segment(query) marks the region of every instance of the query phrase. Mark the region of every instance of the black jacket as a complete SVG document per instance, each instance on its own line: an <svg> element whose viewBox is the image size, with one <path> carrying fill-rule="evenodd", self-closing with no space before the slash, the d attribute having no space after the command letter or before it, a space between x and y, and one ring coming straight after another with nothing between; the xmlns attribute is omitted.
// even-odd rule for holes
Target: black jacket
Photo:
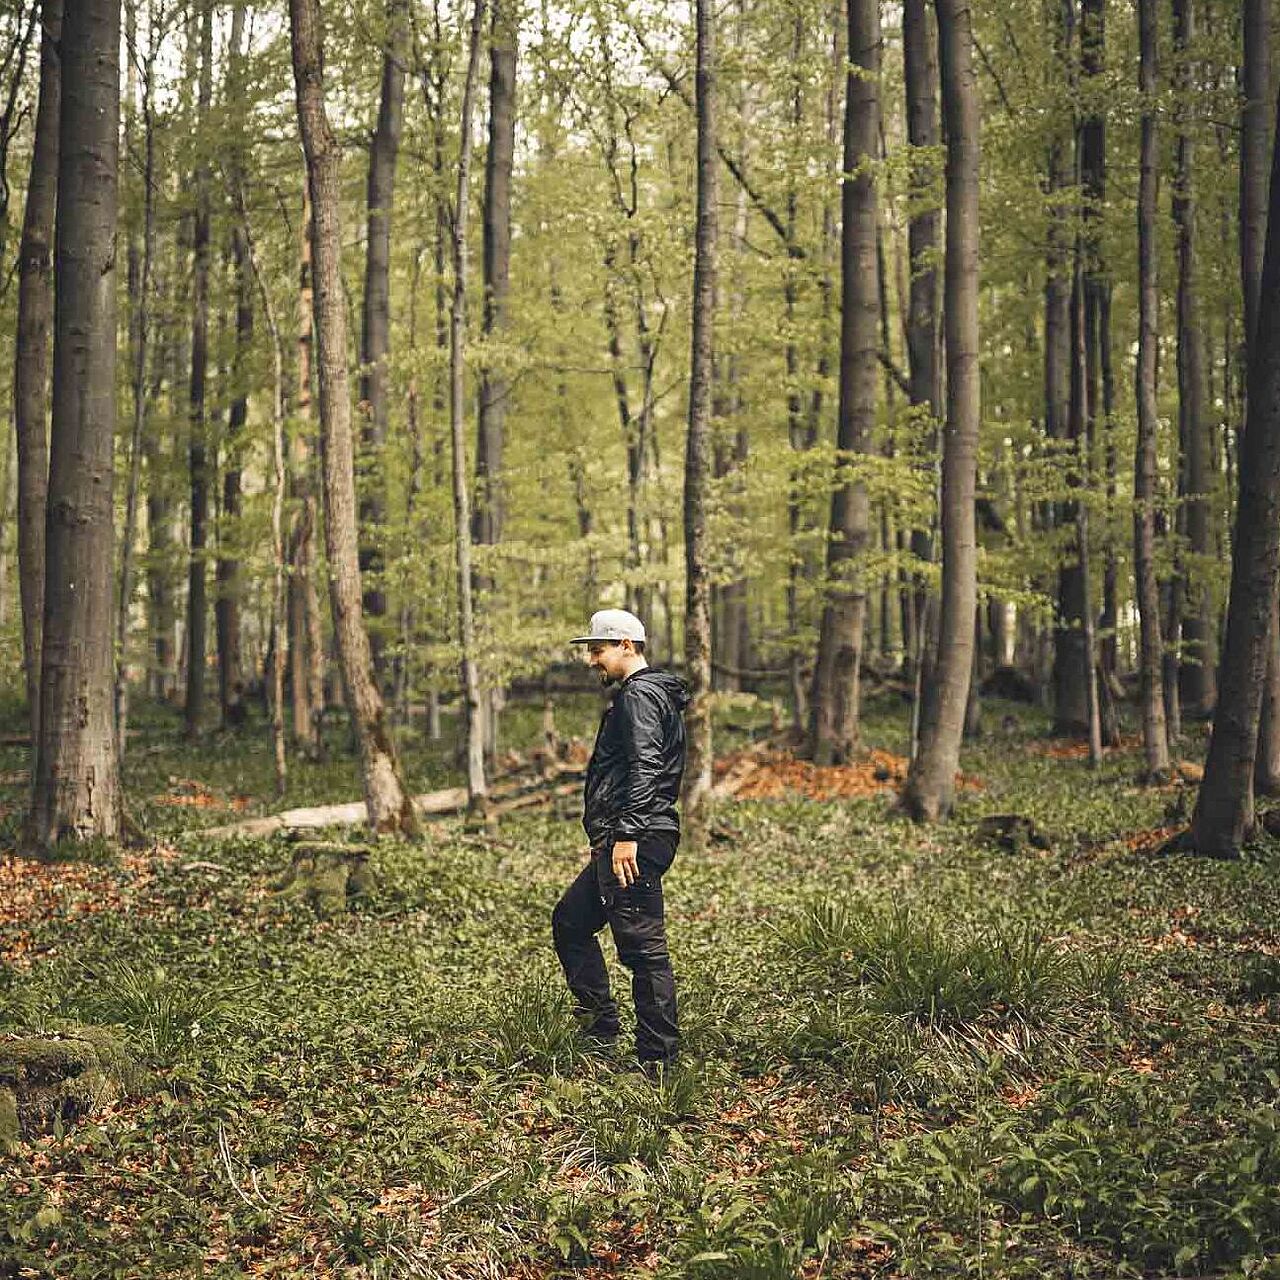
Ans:
<svg viewBox="0 0 1280 1280"><path fill-rule="evenodd" d="M583 825L593 848L611 840L636 840L647 833L678 833L680 828L676 807L685 760L685 735L682 713L691 698L685 682L668 673L644 667L622 682L602 717L585 782Z"/></svg>

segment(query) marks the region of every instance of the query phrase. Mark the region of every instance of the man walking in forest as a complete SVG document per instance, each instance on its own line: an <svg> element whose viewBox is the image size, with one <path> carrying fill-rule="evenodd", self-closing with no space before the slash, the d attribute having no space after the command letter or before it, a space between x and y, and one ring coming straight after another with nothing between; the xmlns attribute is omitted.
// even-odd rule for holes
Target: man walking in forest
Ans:
<svg viewBox="0 0 1280 1280"><path fill-rule="evenodd" d="M590 843L590 860L555 907L552 920L554 943L588 1040L605 1049L615 1045L621 1027L597 934L608 923L621 961L631 972L637 1024L637 1053L642 1069L653 1075L674 1062L679 1044L674 979L666 941L661 878L673 861L680 835L677 802L685 760L685 736L682 713L690 698L685 682L670 674L650 668L645 657L645 629L640 619L625 610L611 609L594 613L588 633L570 642L586 646L587 663L614 693L601 719L585 782L583 824Z"/></svg>

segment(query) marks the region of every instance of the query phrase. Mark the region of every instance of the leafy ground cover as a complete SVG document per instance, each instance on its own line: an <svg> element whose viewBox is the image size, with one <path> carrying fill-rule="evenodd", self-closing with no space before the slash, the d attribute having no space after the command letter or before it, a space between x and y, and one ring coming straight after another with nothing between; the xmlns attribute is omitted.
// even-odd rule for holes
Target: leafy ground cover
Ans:
<svg viewBox="0 0 1280 1280"><path fill-rule="evenodd" d="M524 815L483 836L440 821L417 844L380 843L371 862L377 881L346 916L325 920L273 889L290 858L280 841L202 841L198 828L270 808L268 758L246 738L182 747L164 711L147 712L127 782L150 848L64 867L0 860L0 1031L53 1030L83 1021L115 1026L156 1074L157 1091L0 1158L0 1275L43 1277L739 1277L1279 1275L1280 885L1271 845L1232 865L1155 854L1189 793L1137 788L1135 751L1117 751L1098 773L1044 748L1044 724L1026 713L968 751L956 819L921 830L894 816L889 763L904 750L900 704L870 717L867 738L886 754L865 785L843 787L774 761L793 782L723 806L710 852L678 858L666 888L687 1047L686 1064L657 1084L583 1050L549 945L549 911L582 857L573 815ZM331 764L295 768L286 805L353 798L353 771L335 739ZM978 837L984 815L1025 814L1053 846L1005 852ZM441 749L408 751L414 789L443 785L456 775ZM0 795L10 833L22 792L22 752L0 750ZM562 728L590 732L594 701L570 705ZM512 742L536 737L533 712L511 716ZM754 727L740 710L727 745L742 749Z"/></svg>

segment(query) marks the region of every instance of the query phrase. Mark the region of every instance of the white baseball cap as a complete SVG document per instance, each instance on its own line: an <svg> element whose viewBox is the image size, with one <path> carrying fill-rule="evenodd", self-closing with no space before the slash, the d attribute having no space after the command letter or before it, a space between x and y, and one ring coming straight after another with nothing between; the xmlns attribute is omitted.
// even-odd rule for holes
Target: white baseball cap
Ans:
<svg viewBox="0 0 1280 1280"><path fill-rule="evenodd" d="M574 638L568 643L581 644L593 642L616 642L624 640L643 643L646 639L646 632L643 624L638 617L628 611L620 609L604 609L593 614L590 621L588 634Z"/></svg>

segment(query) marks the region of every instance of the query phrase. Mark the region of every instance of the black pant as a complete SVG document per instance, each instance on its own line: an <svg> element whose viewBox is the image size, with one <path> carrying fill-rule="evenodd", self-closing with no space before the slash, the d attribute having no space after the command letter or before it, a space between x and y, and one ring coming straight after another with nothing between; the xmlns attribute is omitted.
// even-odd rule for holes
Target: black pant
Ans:
<svg viewBox="0 0 1280 1280"><path fill-rule="evenodd" d="M619 1034L619 1017L596 934L608 923L621 961L631 972L637 1023L637 1055L642 1062L673 1062L679 1046L675 986L666 940L661 877L674 855L679 836L663 834L644 837L638 843L639 878L630 886L622 886L612 871L611 844L593 850L591 859L559 901L551 917L555 947L587 1034L605 1041Z"/></svg>

